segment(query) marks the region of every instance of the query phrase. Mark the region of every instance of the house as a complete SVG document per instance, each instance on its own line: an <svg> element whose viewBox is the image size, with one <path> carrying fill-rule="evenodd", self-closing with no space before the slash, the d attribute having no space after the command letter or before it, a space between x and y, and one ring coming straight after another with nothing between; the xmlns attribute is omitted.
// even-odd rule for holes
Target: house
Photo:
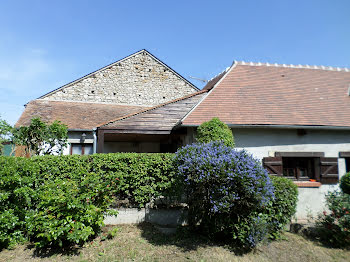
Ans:
<svg viewBox="0 0 350 262"><path fill-rule="evenodd" d="M299 187L299 199L297 217L306 218L308 214L315 215L323 208L324 194L335 188L341 176L350 170L350 74L349 69L271 64L235 62L225 74L219 75L214 86L208 86L209 91L207 96L198 103L181 121L182 128L194 129L205 121L218 117L232 129L235 138L236 148L245 149L259 159L271 174L287 177L294 180Z"/></svg>
<svg viewBox="0 0 350 262"><path fill-rule="evenodd" d="M310 214L315 215L324 207L324 193L336 188L341 176L350 170L350 76L349 69L326 67L235 62L227 69L209 81L201 91L158 59L145 50L138 52L66 85L28 103L16 126L26 125L32 117L39 116L48 121L60 120L69 126L69 145L64 154L81 154L119 152L174 152L178 147L194 142L196 129L200 124L217 116L232 129L237 148L246 150L259 159L271 174L287 177L293 180L299 187L299 199L297 217L304 219Z"/></svg>
<svg viewBox="0 0 350 262"><path fill-rule="evenodd" d="M65 150L64 154L90 154L97 151L97 135L96 128L101 123L125 116L180 98L200 90L168 66L146 50L142 50L115 62L46 94L26 104L24 111L15 126L28 125L33 117L39 117L43 120L49 122L59 120L68 126L68 137L69 147ZM122 136L117 142L117 146L109 141L113 135L107 135L104 140L106 144L105 153L118 151L129 152L160 152L160 144L152 138L141 136L134 137Z"/></svg>

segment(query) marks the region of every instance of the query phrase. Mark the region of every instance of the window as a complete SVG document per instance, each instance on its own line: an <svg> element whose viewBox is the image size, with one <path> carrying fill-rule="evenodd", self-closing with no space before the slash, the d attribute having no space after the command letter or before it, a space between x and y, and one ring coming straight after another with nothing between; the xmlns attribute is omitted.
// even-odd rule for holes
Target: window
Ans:
<svg viewBox="0 0 350 262"><path fill-rule="evenodd" d="M315 163L316 159L314 158L302 157L284 157L282 158L283 170L283 176L293 178L297 180L304 180L315 179Z"/></svg>
<svg viewBox="0 0 350 262"><path fill-rule="evenodd" d="M295 180L300 181L310 181L310 179L314 180L323 184L334 184L338 183L339 179L338 170L338 158L332 157L324 157L324 153L320 152L275 152L275 157L267 157L263 158L263 162L264 168L266 168L269 174L273 175L282 176ZM350 161L348 161L347 168L350 168Z"/></svg>
<svg viewBox="0 0 350 262"><path fill-rule="evenodd" d="M83 144L73 143L75 144L71 144L70 154L73 155L75 154L80 155L88 155L93 154L93 144Z"/></svg>

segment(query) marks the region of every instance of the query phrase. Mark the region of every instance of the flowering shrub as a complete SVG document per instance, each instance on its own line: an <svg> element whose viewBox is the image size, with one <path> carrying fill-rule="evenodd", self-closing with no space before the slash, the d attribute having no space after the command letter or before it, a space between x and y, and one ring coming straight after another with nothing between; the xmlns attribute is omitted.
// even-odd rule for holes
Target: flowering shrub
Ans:
<svg viewBox="0 0 350 262"><path fill-rule="evenodd" d="M342 177L340 183L340 187L342 191L343 192L347 194L350 194L350 172L348 173L347 173L343 176Z"/></svg>
<svg viewBox="0 0 350 262"><path fill-rule="evenodd" d="M245 151L238 151L217 141L204 144L194 144L186 146L179 150L176 154L175 161L177 168L178 175L181 179L184 190L187 194L189 207L189 224L193 227L200 223L201 229L211 236L223 236L232 238L238 242L241 246L250 248L255 246L258 242L266 236L267 232L262 225L266 224L266 218L260 211L264 209L274 197L273 186L266 170L262 167L260 163Z"/></svg>
<svg viewBox="0 0 350 262"><path fill-rule="evenodd" d="M216 117L211 120L207 122L202 123L197 129L196 140L200 143L208 143L212 141L220 141L226 145L227 146L234 147L235 143L234 142L234 138L231 129L224 123L219 120L220 119Z"/></svg>
<svg viewBox="0 0 350 262"><path fill-rule="evenodd" d="M350 195L339 191L334 191L336 192L331 192L326 195L326 204L329 210L330 211L323 211L323 213L319 215L316 224L319 230L320 235L321 239L326 243L336 247L350 247Z"/></svg>

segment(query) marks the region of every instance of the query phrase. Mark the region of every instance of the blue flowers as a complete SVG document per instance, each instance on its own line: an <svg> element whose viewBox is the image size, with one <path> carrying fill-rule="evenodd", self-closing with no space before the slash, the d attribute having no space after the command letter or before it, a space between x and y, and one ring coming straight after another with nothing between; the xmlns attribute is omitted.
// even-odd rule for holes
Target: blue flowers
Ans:
<svg viewBox="0 0 350 262"><path fill-rule="evenodd" d="M242 205L242 202L248 201L257 207L261 207L265 205L274 198L274 189L266 170L261 165L258 160L254 159L250 154L245 151L238 151L232 148L226 146L219 142L214 141L206 144L196 144L188 145L179 150L176 154L177 169L178 175L182 177L188 186L196 184L207 184L208 189L213 212L228 212L232 207Z"/></svg>
<svg viewBox="0 0 350 262"><path fill-rule="evenodd" d="M217 141L204 144L194 144L185 146L176 153L175 162L177 165L177 173L179 178L184 184L189 200L190 208L192 208L197 220L210 225L204 225L211 233L228 232L236 239L240 236L242 240L250 246L255 246L256 242L261 239L265 232L258 232L248 231L243 235L239 233L238 221L242 221L250 218L253 213L262 208L274 199L274 188L266 170L261 165L259 161L254 158L250 154L243 150L239 151L227 146ZM261 224L259 216L255 218L258 220L250 219L250 223L257 224Z"/></svg>

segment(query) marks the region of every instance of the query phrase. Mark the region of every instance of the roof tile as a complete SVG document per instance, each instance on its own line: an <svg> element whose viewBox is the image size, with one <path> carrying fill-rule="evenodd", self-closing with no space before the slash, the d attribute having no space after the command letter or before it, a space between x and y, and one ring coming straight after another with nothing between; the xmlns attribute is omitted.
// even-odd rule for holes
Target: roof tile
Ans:
<svg viewBox="0 0 350 262"><path fill-rule="evenodd" d="M261 65L237 63L212 90L208 95L183 121L183 125L198 125L215 117L219 117L224 123L235 125L300 125L323 126L337 126L350 127L350 97L347 93L350 83L350 73L344 69L338 70L306 68Z"/></svg>
<svg viewBox="0 0 350 262"><path fill-rule="evenodd" d="M79 102L48 101L48 100L34 100L29 102L26 107L20 118L15 125L16 127L30 125L30 120L34 117L40 117L43 121L52 123L54 120L58 120L67 125L69 129L93 129L100 123L118 117L133 113L144 109L147 107L110 104L91 103Z"/></svg>

